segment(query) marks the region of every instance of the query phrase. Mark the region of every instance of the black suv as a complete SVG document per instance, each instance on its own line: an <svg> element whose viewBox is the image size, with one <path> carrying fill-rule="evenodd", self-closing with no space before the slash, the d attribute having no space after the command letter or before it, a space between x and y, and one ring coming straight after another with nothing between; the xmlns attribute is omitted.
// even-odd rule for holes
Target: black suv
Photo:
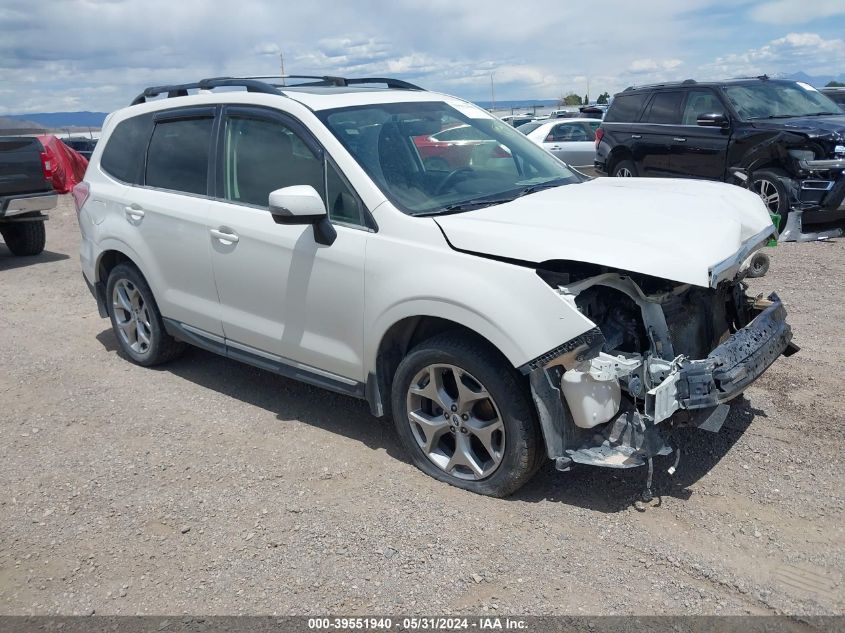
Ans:
<svg viewBox="0 0 845 633"><path fill-rule="evenodd" d="M784 221L789 210L796 207L804 210L803 221L807 224L845 219L845 115L834 102L807 84L782 80L771 80L764 76L758 78L701 83L694 80L629 88L616 95L596 135L596 169L601 175L691 177L739 183L732 175L732 168L740 168L750 175L750 186L761 195L771 212L780 214Z"/></svg>

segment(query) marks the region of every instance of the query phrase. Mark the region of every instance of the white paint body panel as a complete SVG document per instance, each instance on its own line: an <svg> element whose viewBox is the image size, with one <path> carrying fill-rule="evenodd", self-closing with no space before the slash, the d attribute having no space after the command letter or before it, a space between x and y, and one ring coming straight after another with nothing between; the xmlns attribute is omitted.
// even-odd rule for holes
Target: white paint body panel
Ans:
<svg viewBox="0 0 845 633"><path fill-rule="evenodd" d="M602 178L578 184L542 191L501 205L437 219L452 245L458 249L535 263L551 260L570 260L595 264L708 287L710 268L736 253L744 242L771 226L771 219L758 195L733 185L691 180Z"/></svg>

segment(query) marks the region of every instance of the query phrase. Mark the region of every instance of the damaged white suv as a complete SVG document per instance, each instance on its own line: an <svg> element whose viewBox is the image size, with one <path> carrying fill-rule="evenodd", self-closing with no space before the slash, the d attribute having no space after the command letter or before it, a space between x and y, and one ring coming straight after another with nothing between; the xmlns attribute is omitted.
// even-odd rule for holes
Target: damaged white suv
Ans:
<svg viewBox="0 0 845 633"><path fill-rule="evenodd" d="M547 458L565 471L573 462L621 468L644 465L673 451L664 439L667 428L685 424L717 431L727 413L727 405L780 356L796 351L778 296L748 298L742 281L752 257L775 231L758 195L731 185L686 180L586 179L501 121L467 102L394 80L325 77L276 80L218 78L190 84L151 88L107 120L84 181L74 190L82 235L81 258L84 275L126 358L145 366L173 359L188 343L291 377L369 401L374 415L391 414L402 442L416 466L435 478L478 493L502 496L521 487Z"/></svg>

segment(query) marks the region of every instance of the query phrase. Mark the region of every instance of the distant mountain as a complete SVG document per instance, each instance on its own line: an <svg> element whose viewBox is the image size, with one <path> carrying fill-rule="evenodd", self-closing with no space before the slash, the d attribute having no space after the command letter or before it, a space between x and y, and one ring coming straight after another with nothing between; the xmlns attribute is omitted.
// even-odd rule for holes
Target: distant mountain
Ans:
<svg viewBox="0 0 845 633"><path fill-rule="evenodd" d="M22 120L33 122L50 129L69 127L84 127L101 128L107 113L99 112L86 112L31 113L18 115L9 115L5 118Z"/></svg>
<svg viewBox="0 0 845 633"><path fill-rule="evenodd" d="M558 106L558 100L552 99L524 99L522 100L511 100L495 101L495 107L497 111L511 109L520 110L529 109L535 106L539 107ZM488 109L494 104L490 101L474 101L475 104L483 108Z"/></svg>
<svg viewBox="0 0 845 633"><path fill-rule="evenodd" d="M782 73L773 76L777 78L789 79L795 81L800 81L811 85L818 88L824 87L828 83L831 81L845 82L845 74L833 75L825 75L813 76L800 71L788 74Z"/></svg>
<svg viewBox="0 0 845 633"><path fill-rule="evenodd" d="M0 133L11 134L28 134L39 133L45 131L45 127L38 123L28 119L13 117L0 117Z"/></svg>

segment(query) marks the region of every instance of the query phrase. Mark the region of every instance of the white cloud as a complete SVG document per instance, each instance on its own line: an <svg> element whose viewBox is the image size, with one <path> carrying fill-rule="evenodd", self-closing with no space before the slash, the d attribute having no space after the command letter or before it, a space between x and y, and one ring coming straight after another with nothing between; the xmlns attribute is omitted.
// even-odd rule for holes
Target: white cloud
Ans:
<svg viewBox="0 0 845 633"><path fill-rule="evenodd" d="M775 39L760 47L747 50L740 53L733 53L716 58L714 62L703 67L704 74L712 78L750 75L786 73L798 71L803 71L809 74L840 74L845 66L845 40L836 38L826 39L815 33L790 33L782 37Z"/></svg>
<svg viewBox="0 0 845 633"><path fill-rule="evenodd" d="M736 68L760 67L766 72L844 67L835 20L814 25L811 33L792 33L761 21L750 27L748 0L652 0L645 6L625 0L602 0L600 20L595 14L549 13L547 0L522 0L517 7L511 0L392 0L277 2L273 0L238 0L233 9L225 12L206 0L3 0L0 15L0 114L56 110L69 99L81 109L111 110L126 104L146 86L184 82L209 76L275 74L278 70L281 51L289 74L396 75L420 85L474 99L490 98L490 73L494 73L496 99L555 98L568 92L613 92L630 84L695 77L708 73L729 76L739 74ZM82 24L96 24L97 37L76 37ZM804 9L814 12L826 0L815 0Z"/></svg>
<svg viewBox="0 0 845 633"><path fill-rule="evenodd" d="M628 67L629 72L634 73L643 73L659 71L670 71L674 70L683 64L682 60L677 59L657 60L648 58L650 59L640 59L632 61Z"/></svg>
<svg viewBox="0 0 845 633"><path fill-rule="evenodd" d="M759 4L749 11L750 16L757 21L770 24L785 25L803 24L815 20L845 15L845 3L841 0L814 0L807 2L800 2L796 0L774 0Z"/></svg>

